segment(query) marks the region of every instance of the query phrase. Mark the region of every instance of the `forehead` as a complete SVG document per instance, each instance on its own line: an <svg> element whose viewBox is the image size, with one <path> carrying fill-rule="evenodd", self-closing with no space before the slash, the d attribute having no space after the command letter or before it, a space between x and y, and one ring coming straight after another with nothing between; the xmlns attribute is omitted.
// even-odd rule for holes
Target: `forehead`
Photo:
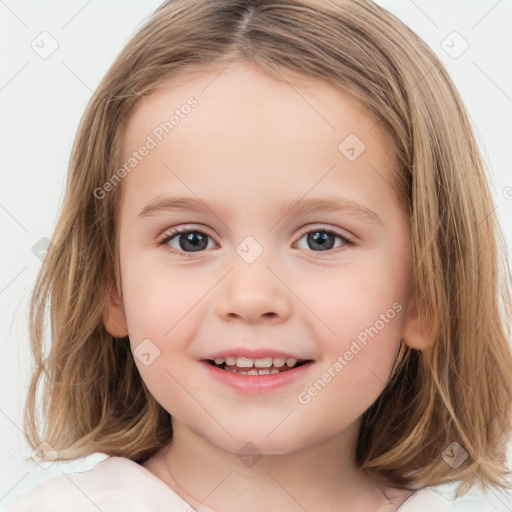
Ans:
<svg viewBox="0 0 512 512"><path fill-rule="evenodd" d="M239 194L263 193L270 199L273 190L283 192L283 186L290 190L290 197L304 194L318 182L325 188L339 183L354 191L364 182L380 180L380 186L392 183L391 170L394 164L393 145L365 107L341 90L324 81L299 75L288 74L280 80L252 64L237 61L227 63L192 68L160 83L152 93L140 100L130 118L124 137L122 157L124 164L131 159L138 170L130 173L122 188L136 186L139 196L156 194L157 183L178 185L182 191L199 191L203 194L216 190L237 190ZM133 160L133 154L145 145L153 146L143 159ZM327 173L334 165L337 173Z"/></svg>
<svg viewBox="0 0 512 512"><path fill-rule="evenodd" d="M361 137L376 126L376 121L367 108L341 89L319 79L288 71L279 78L258 66L244 61L234 61L227 63L219 63L197 66L191 66L160 82L151 93L138 102L129 120L123 146L128 149L140 142L140 136L150 133L160 124L170 120L173 112L180 114L180 119L188 118L186 123L174 122L181 125L180 129L173 130L172 138L177 139L184 130L201 126L218 126L242 119L247 129L259 134L272 134L285 124L286 130L279 135L282 141L295 126L303 128L307 122L311 136L320 131L343 139L346 129L358 131ZM196 98L198 105L190 115L179 112L191 97ZM386 135L375 130L375 139ZM293 115L295 124L288 124ZM266 125L260 121L272 121Z"/></svg>

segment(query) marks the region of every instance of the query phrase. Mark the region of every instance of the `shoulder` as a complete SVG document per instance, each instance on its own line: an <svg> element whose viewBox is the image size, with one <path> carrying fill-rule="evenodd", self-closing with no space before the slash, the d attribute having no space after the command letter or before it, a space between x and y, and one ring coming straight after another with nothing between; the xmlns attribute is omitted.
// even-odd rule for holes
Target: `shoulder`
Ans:
<svg viewBox="0 0 512 512"><path fill-rule="evenodd" d="M153 512L161 510L172 512L189 512L193 509L163 482L142 466L128 459L120 457L109 457L95 466L92 470L79 473L62 474L41 484L31 491L19 496L9 512L67 512L71 509L75 512L116 512L122 511Z"/></svg>
<svg viewBox="0 0 512 512"><path fill-rule="evenodd" d="M442 497L438 493L427 488L417 491L404 502L397 512L454 512L454 509L450 508L450 503Z"/></svg>

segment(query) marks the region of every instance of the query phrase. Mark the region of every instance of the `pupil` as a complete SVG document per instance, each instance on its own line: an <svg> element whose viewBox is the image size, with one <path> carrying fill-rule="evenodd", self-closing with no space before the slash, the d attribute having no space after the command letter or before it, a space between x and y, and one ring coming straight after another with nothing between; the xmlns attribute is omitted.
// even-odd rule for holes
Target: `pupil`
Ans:
<svg viewBox="0 0 512 512"><path fill-rule="evenodd" d="M313 248L318 248L326 250L332 249L334 246L334 235L330 233L324 232L316 232L308 234L308 244Z"/></svg>
<svg viewBox="0 0 512 512"><path fill-rule="evenodd" d="M197 232L188 232L190 233L180 235L179 240L180 248L186 251L197 251L206 248L207 244L207 239ZM191 244L188 247L187 244Z"/></svg>

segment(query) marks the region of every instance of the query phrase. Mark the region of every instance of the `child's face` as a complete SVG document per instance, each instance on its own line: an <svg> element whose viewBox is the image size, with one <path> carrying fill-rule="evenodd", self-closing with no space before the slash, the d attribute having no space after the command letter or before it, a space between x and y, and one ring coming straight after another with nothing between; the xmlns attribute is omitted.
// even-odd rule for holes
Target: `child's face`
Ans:
<svg viewBox="0 0 512 512"><path fill-rule="evenodd" d="M322 81L310 81L308 87L284 84L243 63L232 63L222 72L224 66L209 69L187 81L168 81L159 90L141 100L129 122L124 144L123 163L136 157L136 165L123 180L118 224L124 313L114 309L107 325L112 332L125 320L137 366L152 395L179 423L217 445L235 452L250 441L263 453L283 453L311 445L348 429L355 436L357 421L384 389L402 337L414 321L405 315L410 283L411 258L408 221L393 187L393 146L359 104ZM292 355L314 361L289 373L290 380L272 389L257 389L257 382L268 382L285 375L246 376L212 368L204 359L219 352L235 355L244 349ZM352 202L375 212L369 215L347 209L323 209L287 214L293 201L327 200ZM198 202L202 208L147 210L147 205L173 196ZM176 236L166 244L158 245L176 226L193 233ZM175 113L168 134L161 126ZM183 107L191 96L198 101L191 108ZM236 383L250 383L249 389L236 388ZM339 232L331 236L325 229Z"/></svg>

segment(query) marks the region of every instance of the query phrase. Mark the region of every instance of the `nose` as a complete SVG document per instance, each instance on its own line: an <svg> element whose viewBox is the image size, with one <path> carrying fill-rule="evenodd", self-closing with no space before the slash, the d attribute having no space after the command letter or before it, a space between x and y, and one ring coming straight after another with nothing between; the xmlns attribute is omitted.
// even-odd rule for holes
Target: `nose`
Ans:
<svg viewBox="0 0 512 512"><path fill-rule="evenodd" d="M220 293L217 305L217 312L220 317L229 321L238 320L251 323L262 322L281 323L289 317L291 309L290 291L283 282L287 281L283 278L278 278L279 272L266 266L265 260L261 258L250 264L243 261L235 261L232 269L220 283Z"/></svg>

